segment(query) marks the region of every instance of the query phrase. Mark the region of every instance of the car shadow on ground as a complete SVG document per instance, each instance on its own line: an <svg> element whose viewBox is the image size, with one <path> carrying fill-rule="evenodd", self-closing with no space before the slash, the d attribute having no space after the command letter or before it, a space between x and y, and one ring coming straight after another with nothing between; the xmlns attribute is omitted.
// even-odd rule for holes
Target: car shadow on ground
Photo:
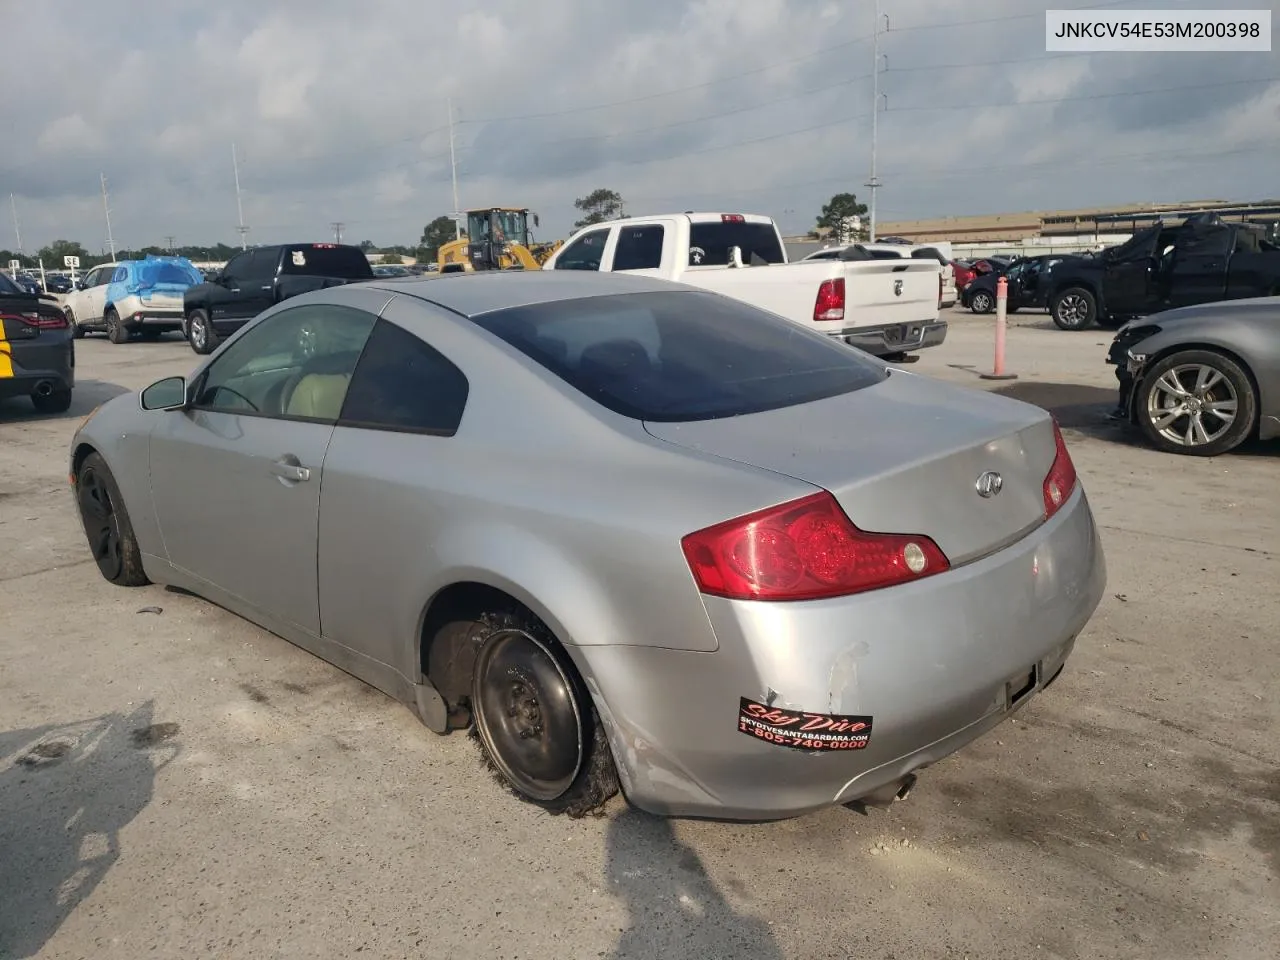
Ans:
<svg viewBox="0 0 1280 960"><path fill-rule="evenodd" d="M67 411L55 414L37 414L28 397L17 397L0 401L0 425L49 420L82 418L98 406L116 396L130 391L118 384L97 380L77 380L73 392L71 406Z"/></svg>
<svg viewBox="0 0 1280 960"><path fill-rule="evenodd" d="M712 882L696 852L675 836L674 823L627 807L610 822L606 840L606 871L611 893L625 903L631 918L608 960L635 960L659 957L669 960L707 960L748 957L758 960L782 960L783 952L767 922L737 912Z"/></svg>
<svg viewBox="0 0 1280 960"><path fill-rule="evenodd" d="M178 754L177 723L154 723L152 702L146 702L128 714L114 713L86 721L0 733L0 885L0 957L29 957L38 953L77 907L91 895L120 855L119 833L145 809L152 797L156 772Z"/></svg>

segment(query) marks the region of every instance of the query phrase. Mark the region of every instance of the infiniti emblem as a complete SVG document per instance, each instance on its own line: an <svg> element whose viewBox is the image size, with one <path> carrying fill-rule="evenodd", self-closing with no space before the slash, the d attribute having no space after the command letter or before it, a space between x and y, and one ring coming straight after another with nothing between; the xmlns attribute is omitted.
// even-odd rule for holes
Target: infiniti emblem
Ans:
<svg viewBox="0 0 1280 960"><path fill-rule="evenodd" d="M895 296L901 296L903 288L903 281L900 279L894 281L894 292Z"/></svg>
<svg viewBox="0 0 1280 960"><path fill-rule="evenodd" d="M1003 479L999 473L992 471L986 471L979 476L975 483L975 489L982 498L990 498L1000 493L1003 485Z"/></svg>

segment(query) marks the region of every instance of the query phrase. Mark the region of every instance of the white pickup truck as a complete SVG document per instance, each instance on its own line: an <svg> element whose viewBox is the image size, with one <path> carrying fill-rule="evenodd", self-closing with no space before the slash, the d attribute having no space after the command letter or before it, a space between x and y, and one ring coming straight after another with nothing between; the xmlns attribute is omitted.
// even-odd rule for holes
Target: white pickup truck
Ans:
<svg viewBox="0 0 1280 960"><path fill-rule="evenodd" d="M948 325L939 318L940 274L938 261L926 259L841 259L789 263L782 238L773 219L758 214L688 213L615 220L590 226L575 233L542 267L546 270L590 270L632 273L657 277L709 290L765 309L883 358L943 343Z"/></svg>

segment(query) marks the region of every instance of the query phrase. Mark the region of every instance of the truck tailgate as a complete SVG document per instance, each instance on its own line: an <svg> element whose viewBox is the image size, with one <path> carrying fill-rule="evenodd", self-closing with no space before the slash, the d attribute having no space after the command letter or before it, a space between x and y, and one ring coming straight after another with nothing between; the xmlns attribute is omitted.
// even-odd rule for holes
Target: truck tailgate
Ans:
<svg viewBox="0 0 1280 960"><path fill-rule="evenodd" d="M896 260L837 261L846 282L845 320L818 322L814 327L823 332L828 332L903 323L933 322L938 318L940 265L937 261L905 258Z"/></svg>

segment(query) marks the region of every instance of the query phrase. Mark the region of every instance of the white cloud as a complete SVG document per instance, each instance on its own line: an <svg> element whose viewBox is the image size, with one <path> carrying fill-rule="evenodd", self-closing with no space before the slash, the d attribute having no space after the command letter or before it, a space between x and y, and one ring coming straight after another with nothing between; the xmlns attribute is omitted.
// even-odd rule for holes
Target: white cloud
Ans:
<svg viewBox="0 0 1280 960"><path fill-rule="evenodd" d="M572 200L601 185L622 191L631 212L720 207L770 212L789 229L806 228L832 192L864 189L868 173L872 5L866 0L652 0L632 5L583 0L496 0L469 8L427 0L285 0L160 7L146 0L117 0L110 17L67 17L67 3L26 4L10 25L25 36L58 36L58 70L48 70L47 45L17 45L0 69L6 89L32 89L20 79L38 75L40 95L6 103L7 153L0 161L0 191L16 193L27 246L63 237L102 242L98 172L111 181L114 232L127 243L236 240L230 143L239 149L246 215L257 241L330 236L330 220L374 242L411 242L431 218L452 208L445 97L455 98L461 202L527 204L542 214L542 236L563 235L576 215ZM1255 199L1275 191L1270 179L1280 122L1280 89L1273 55L1198 54L1054 56L1044 54L1043 8L1088 4L1089 0L881 0L891 26L880 42L887 59L879 151L881 219L1211 196ZM1202 0L1132 0L1127 6L1193 6Z"/></svg>

